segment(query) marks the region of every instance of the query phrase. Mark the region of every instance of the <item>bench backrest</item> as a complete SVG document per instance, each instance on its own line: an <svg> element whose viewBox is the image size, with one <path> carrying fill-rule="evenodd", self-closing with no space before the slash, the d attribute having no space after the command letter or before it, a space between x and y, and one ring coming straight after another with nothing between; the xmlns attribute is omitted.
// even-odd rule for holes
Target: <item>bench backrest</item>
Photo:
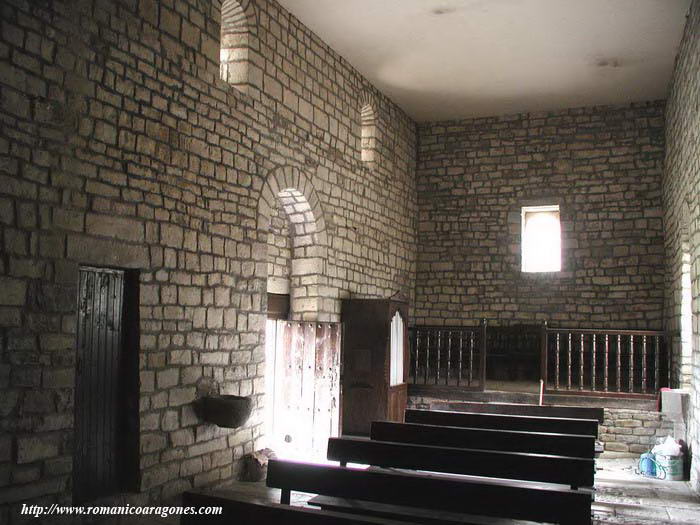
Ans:
<svg viewBox="0 0 700 525"><path fill-rule="evenodd" d="M594 454L595 437L588 435L581 435L503 430L472 428L465 428L409 423L373 422L371 426L370 438L374 440L421 444L425 445L516 452L524 452L592 459Z"/></svg>
<svg viewBox="0 0 700 525"><path fill-rule="evenodd" d="M329 438L327 459L341 462L341 464L356 463L391 468L398 468L490 477L565 484L574 487L592 487L594 479L594 460L589 459L539 454L444 447L370 440L357 438Z"/></svg>
<svg viewBox="0 0 700 525"><path fill-rule="evenodd" d="M596 419L600 425L604 422L604 409L597 407L578 407L555 405L540 405L513 403L461 402L436 402L431 404L431 410L442 410L462 412L470 412L515 415L519 415L553 417L587 419Z"/></svg>
<svg viewBox="0 0 700 525"><path fill-rule="evenodd" d="M597 438L598 424L597 420L591 419L558 418L550 417L478 413L408 409L405 412L405 422L413 423L461 427L542 432L590 435Z"/></svg>
<svg viewBox="0 0 700 525"><path fill-rule="evenodd" d="M271 502L243 500L230 493L221 492L219 493L187 492L183 493L183 506L196 508L209 507L221 507L221 514L215 515L194 515L183 514L180 521L181 525L198 525L202 524L213 525L366 525L407 525L406 521L399 521L376 517L347 514L304 507L294 507Z"/></svg>
<svg viewBox="0 0 700 525"><path fill-rule="evenodd" d="M331 496L440 511L496 516L505 518L564 523L590 523L592 497L590 492L546 487L530 483L495 480L476 480L432 475L353 469L349 468L271 460L268 465L267 486L283 489L283 500L289 500L289 492L295 490Z"/></svg>

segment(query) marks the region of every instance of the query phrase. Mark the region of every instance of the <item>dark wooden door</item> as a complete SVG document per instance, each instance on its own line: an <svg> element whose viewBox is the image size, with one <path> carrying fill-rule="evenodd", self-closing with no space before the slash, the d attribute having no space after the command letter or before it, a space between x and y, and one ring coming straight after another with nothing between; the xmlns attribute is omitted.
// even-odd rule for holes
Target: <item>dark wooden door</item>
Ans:
<svg viewBox="0 0 700 525"><path fill-rule="evenodd" d="M125 273L119 270L92 268L81 268L79 273L76 388L75 399L74 488L74 499L79 503L119 492L125 485L126 467L128 460L129 425L127 419L128 395L125 391L130 373L124 350L124 319Z"/></svg>
<svg viewBox="0 0 700 525"><path fill-rule="evenodd" d="M342 435L369 435L371 422L385 420L402 421L407 399L407 375L409 360L407 332L404 325L399 336L403 341L402 363L392 385L392 359L391 352L392 330L392 320L398 311L401 319L407 319L407 305L401 302L377 299L345 299L342 304L342 316L344 325L342 394L343 398L342 415Z"/></svg>

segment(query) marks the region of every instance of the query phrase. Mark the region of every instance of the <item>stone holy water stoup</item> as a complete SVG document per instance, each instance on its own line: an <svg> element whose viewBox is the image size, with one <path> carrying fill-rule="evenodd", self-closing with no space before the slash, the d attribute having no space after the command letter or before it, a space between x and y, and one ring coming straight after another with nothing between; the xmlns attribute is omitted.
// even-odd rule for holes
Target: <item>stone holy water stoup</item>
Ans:
<svg viewBox="0 0 700 525"><path fill-rule="evenodd" d="M203 416L206 421L225 428L236 428L242 426L249 419L252 409L252 398L248 397L232 395L211 395L203 397Z"/></svg>

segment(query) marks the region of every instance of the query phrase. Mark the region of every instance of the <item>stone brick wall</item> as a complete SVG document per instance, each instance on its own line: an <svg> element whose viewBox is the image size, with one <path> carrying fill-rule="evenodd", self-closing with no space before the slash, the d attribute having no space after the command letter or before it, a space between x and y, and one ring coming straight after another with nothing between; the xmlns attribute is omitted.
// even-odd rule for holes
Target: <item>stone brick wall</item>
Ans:
<svg viewBox="0 0 700 525"><path fill-rule="evenodd" d="M267 284L267 291L271 293L286 294L290 294L290 279L292 255L292 241L289 220L281 205L276 210L275 216L271 217L270 224L270 230L267 243L267 254L268 266L267 273L268 277Z"/></svg>
<svg viewBox="0 0 700 525"><path fill-rule="evenodd" d="M660 440L664 439L668 435L677 438L683 438L682 433L674 432L674 422L661 412L648 410L613 408L605 407L603 422L599 427L598 439L603 442L605 451L614 452L618 454L635 456L647 451ZM434 397L411 395L408 399L408 406L417 409L431 409L434 403L445 403L451 400ZM598 406L607 404L605 399L598 399ZM590 399L586 399L585 403L590 403Z"/></svg>
<svg viewBox="0 0 700 525"><path fill-rule="evenodd" d="M663 183L664 215L666 246L666 317L668 329L677 335L680 329L680 279L684 252L689 260L693 302L692 301L693 320L692 355L681 356L679 345L675 345L676 377L691 390L691 414L689 426L689 445L694 452L691 479L696 489L700 490L700 462L698 455L700 444L700 327L696 321L700 309L700 201L698 195L700 180L700 109L697 104L700 99L700 79L697 74L700 69L700 1L694 0L691 5L673 74L666 110L666 157Z"/></svg>
<svg viewBox="0 0 700 525"><path fill-rule="evenodd" d="M419 216L419 244L415 315L417 324L460 324L483 317L498 322L547 320L554 325L660 329L663 315L663 239L661 197L661 172L663 165L663 101L613 107L595 107L425 124L420 125L417 173ZM520 272L521 206L559 204L562 230L562 272L532 275Z"/></svg>
<svg viewBox="0 0 700 525"><path fill-rule="evenodd" d="M663 440L666 436L679 437L674 432L674 423L660 412L606 408L603 423L599 428L599 438L604 444L604 450L621 453L628 453L636 455L649 451L659 440Z"/></svg>
<svg viewBox="0 0 700 525"><path fill-rule="evenodd" d="M1 4L0 50L0 406L0 523L16 522L9 506L24 502L69 503L71 498L77 277L80 264L136 269L140 276L140 348L140 400L140 494L127 495L126 501L138 503L165 499L191 487L213 484L231 477L242 454L262 445L264 336L269 208L282 190L293 188L305 197L316 231L309 233L298 271L311 259L316 273L304 282L306 297L322 298L304 313L337 320L339 299L348 296L388 297L398 292L413 297L415 272L415 124L332 50L273 1L240 2L249 28L248 78L231 86L219 78L220 0L7 0ZM238 430L226 430L201 422L192 404L203 391L253 395L256 407L250 421ZM370 102L377 116L374 161L361 161L361 108Z"/></svg>

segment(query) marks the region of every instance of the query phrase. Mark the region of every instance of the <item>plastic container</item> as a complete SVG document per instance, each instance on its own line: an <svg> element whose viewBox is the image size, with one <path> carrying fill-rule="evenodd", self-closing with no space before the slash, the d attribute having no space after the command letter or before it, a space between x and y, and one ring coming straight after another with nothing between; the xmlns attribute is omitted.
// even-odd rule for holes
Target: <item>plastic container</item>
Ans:
<svg viewBox="0 0 700 525"><path fill-rule="evenodd" d="M655 456L656 465L663 468L657 468L657 477L667 480L676 481L680 481L684 479L683 466L683 455L666 455L657 453Z"/></svg>
<svg viewBox="0 0 700 525"><path fill-rule="evenodd" d="M654 454L648 452L641 455L639 460L638 471L642 475L649 477L657 477L656 460L655 462Z"/></svg>

